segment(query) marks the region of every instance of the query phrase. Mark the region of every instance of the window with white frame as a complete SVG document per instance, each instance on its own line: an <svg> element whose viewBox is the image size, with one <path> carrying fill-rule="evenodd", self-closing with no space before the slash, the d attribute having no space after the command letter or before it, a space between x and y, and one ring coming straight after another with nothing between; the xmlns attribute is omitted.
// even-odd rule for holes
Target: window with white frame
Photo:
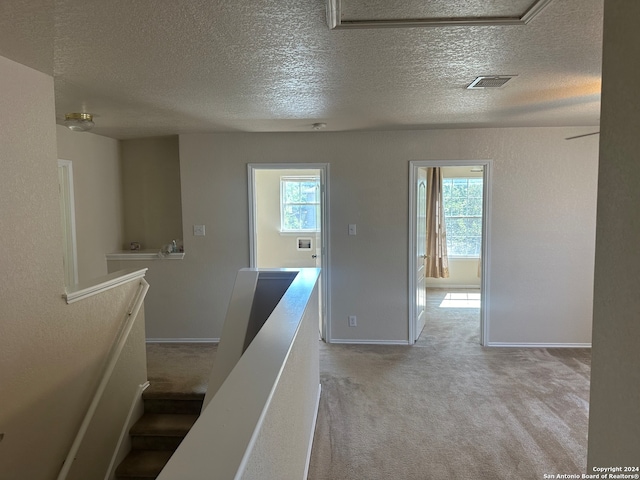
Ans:
<svg viewBox="0 0 640 480"><path fill-rule="evenodd" d="M281 193L280 197L281 223L281 232L301 232L318 231L320 228L320 180L319 176L281 176L280 181Z"/></svg>
<svg viewBox="0 0 640 480"><path fill-rule="evenodd" d="M482 238L483 192L483 178L443 178L443 204L445 212L445 220L447 243L447 255L454 257L479 257L481 252Z"/></svg>

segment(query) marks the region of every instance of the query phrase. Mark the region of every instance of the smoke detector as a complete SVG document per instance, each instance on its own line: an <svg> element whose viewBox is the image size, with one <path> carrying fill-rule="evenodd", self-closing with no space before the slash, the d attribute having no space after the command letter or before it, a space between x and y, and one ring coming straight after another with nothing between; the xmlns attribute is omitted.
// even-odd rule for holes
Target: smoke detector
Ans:
<svg viewBox="0 0 640 480"><path fill-rule="evenodd" d="M517 76L518 75L496 75L492 76L479 76L465 88L470 89L475 89L498 88L502 88L508 81Z"/></svg>

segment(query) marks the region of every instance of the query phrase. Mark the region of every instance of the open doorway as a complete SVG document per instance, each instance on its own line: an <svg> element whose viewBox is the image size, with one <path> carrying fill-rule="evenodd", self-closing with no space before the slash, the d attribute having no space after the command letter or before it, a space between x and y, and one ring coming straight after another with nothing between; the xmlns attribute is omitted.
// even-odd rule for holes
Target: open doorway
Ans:
<svg viewBox="0 0 640 480"><path fill-rule="evenodd" d="M485 346L489 336L487 265L489 257L490 179L491 160L473 161L410 161L410 232L409 265L409 344L415 343L424 331L424 335L434 334L435 327L428 322L441 318L452 318L452 312L459 312L458 316L474 323L471 327L480 343ZM444 225L444 229L438 241L442 243L440 263L434 270L432 245L428 248L427 230L431 229L429 219L436 215L432 207L436 202L443 207L438 210L442 219L434 223ZM430 188L436 180L429 177L435 173L441 182L438 186L437 201L433 199ZM431 206L428 201L431 196Z"/></svg>
<svg viewBox="0 0 640 480"><path fill-rule="evenodd" d="M322 340L330 341L330 323L329 319L330 303L328 284L329 280L328 209L328 164L248 164L249 196L250 244L250 267L255 268L285 268L318 267L322 269L319 286L320 306L319 330Z"/></svg>

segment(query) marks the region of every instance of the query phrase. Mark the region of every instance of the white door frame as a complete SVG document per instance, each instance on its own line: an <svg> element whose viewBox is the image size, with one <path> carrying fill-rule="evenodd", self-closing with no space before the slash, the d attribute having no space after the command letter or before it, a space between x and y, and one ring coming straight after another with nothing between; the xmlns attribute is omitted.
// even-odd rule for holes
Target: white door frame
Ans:
<svg viewBox="0 0 640 480"><path fill-rule="evenodd" d="M322 320L321 335L324 342L331 343L331 330L330 269L329 218L329 163L248 163L249 235L250 251L250 267L255 269L257 257L257 244L256 240L257 228L256 224L255 181L255 170L321 170L320 184L321 188L321 241L322 245L321 260L322 273L320 277L321 284Z"/></svg>
<svg viewBox="0 0 640 480"><path fill-rule="evenodd" d="M416 181L419 168L463 166L482 166L484 171L483 176L483 209L481 275L480 339L481 345L486 346L489 340L490 324L489 314L490 294L489 273L491 209L491 173L493 161L489 160L444 160L422 161L410 161L409 188L409 280L409 318L408 322L409 344L415 344L416 317L415 319L416 289L416 264L415 259L417 254L416 235L417 226L416 195Z"/></svg>
<svg viewBox="0 0 640 480"><path fill-rule="evenodd" d="M72 162L68 160L58 159L58 171L60 203L61 226L63 231L63 255L65 278L65 286L68 287L78 283L77 247L76 236L75 213L73 175Z"/></svg>

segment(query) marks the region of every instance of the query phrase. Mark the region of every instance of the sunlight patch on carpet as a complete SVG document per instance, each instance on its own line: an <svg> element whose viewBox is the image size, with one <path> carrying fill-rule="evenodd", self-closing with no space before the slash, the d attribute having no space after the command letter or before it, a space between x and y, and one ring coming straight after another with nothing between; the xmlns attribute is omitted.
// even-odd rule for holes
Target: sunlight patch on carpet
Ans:
<svg viewBox="0 0 640 480"><path fill-rule="evenodd" d="M481 293L447 293L445 297L439 306L441 308L480 308L481 304Z"/></svg>

